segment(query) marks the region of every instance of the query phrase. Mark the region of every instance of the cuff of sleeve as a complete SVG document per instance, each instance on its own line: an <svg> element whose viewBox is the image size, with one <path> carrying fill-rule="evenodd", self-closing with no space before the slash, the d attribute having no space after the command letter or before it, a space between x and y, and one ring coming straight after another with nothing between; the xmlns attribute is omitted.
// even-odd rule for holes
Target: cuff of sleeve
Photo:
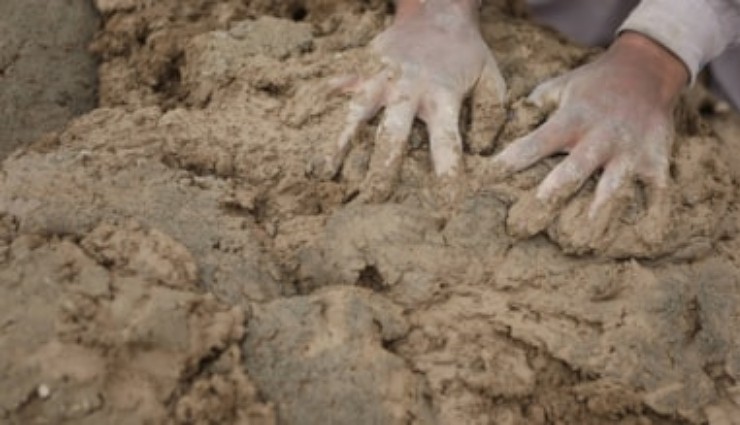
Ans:
<svg viewBox="0 0 740 425"><path fill-rule="evenodd" d="M632 31L644 34L662 45L682 60L690 72L692 85L700 70L705 66L707 62L721 53L725 46L718 28L719 18L716 14L714 9L703 0L643 0L632 13L617 32Z"/></svg>

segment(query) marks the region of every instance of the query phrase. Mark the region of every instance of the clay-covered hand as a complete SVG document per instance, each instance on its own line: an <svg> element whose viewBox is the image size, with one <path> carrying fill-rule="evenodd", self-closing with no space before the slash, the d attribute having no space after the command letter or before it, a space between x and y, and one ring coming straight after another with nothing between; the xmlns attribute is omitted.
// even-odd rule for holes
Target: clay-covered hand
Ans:
<svg viewBox="0 0 740 425"><path fill-rule="evenodd" d="M530 96L530 101L542 107L558 107L546 123L533 132L515 141L493 159L492 170L499 178L527 168L541 160L556 153L568 154L547 176L535 191L519 200L510 211L508 223L511 233L525 237L538 233L548 226L562 207L597 170L603 170L585 221L581 225L588 238L598 237L618 212L617 206L625 203L618 194L633 191L632 185L636 179L645 185L648 202L646 221L656 225L646 225L645 239L657 242L663 238L669 206L668 186L670 158L674 136L673 108L688 79L688 72L681 61L655 42L637 33L625 33L619 37L606 53L594 62L540 85Z"/></svg>
<svg viewBox="0 0 740 425"><path fill-rule="evenodd" d="M462 172L462 142L458 127L461 105L465 97L472 92L473 100L473 124L471 130L471 143L480 146L493 142L498 123L494 122L494 111L502 105L506 90L504 81L494 58L479 32L478 17L479 0L400 0L393 25L373 40L371 50L382 65L378 73L370 77L349 79L342 84L344 89L353 93L346 124L330 154L311 165L313 174L325 178L332 178L337 174L348 152L351 139L361 124L374 116L382 108L386 109L376 135L374 150L360 196L362 201L379 202L389 198L399 174L413 122L417 116L428 125L432 158L435 174L441 179L454 178Z"/></svg>

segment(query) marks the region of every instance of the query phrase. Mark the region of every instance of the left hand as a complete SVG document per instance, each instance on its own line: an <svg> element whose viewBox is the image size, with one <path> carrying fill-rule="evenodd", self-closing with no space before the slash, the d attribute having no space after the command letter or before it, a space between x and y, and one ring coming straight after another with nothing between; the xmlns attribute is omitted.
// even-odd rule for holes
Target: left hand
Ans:
<svg viewBox="0 0 740 425"><path fill-rule="evenodd" d="M454 179L462 173L462 141L458 127L461 103L469 93L473 92L473 121L471 137L482 150L485 144L492 144L499 122L494 121L495 112L504 102L506 87L495 60L479 31L478 14L479 0L399 0L394 24L373 40L371 50L384 68L377 74L368 78L348 78L343 85L345 90L354 93L344 130L340 134L332 152L312 164L311 173L327 180L337 174L349 150L351 139L360 125L375 115L381 108L385 108L385 115L378 129L368 173L361 187L360 200L368 202L382 202L391 195L401 167L413 121L417 115L428 125L434 171L439 179Z"/></svg>

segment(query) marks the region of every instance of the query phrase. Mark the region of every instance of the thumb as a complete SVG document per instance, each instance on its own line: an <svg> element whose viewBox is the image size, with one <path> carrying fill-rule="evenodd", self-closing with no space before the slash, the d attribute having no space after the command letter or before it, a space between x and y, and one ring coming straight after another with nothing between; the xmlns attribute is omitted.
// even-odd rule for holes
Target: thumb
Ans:
<svg viewBox="0 0 740 425"><path fill-rule="evenodd" d="M536 87L528 97L527 101L541 108L553 109L558 106L561 100L562 94L570 78L570 74L565 74L546 81Z"/></svg>

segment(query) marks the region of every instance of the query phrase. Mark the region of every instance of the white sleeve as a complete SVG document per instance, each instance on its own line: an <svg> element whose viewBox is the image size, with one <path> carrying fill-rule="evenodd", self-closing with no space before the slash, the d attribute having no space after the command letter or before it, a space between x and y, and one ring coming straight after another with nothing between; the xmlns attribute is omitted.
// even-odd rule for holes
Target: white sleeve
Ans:
<svg viewBox="0 0 740 425"><path fill-rule="evenodd" d="M690 72L693 81L698 73L707 63L721 54L729 45L740 42L740 0L643 0L620 28L619 31L633 31L641 33L653 39L671 51L685 63Z"/></svg>

